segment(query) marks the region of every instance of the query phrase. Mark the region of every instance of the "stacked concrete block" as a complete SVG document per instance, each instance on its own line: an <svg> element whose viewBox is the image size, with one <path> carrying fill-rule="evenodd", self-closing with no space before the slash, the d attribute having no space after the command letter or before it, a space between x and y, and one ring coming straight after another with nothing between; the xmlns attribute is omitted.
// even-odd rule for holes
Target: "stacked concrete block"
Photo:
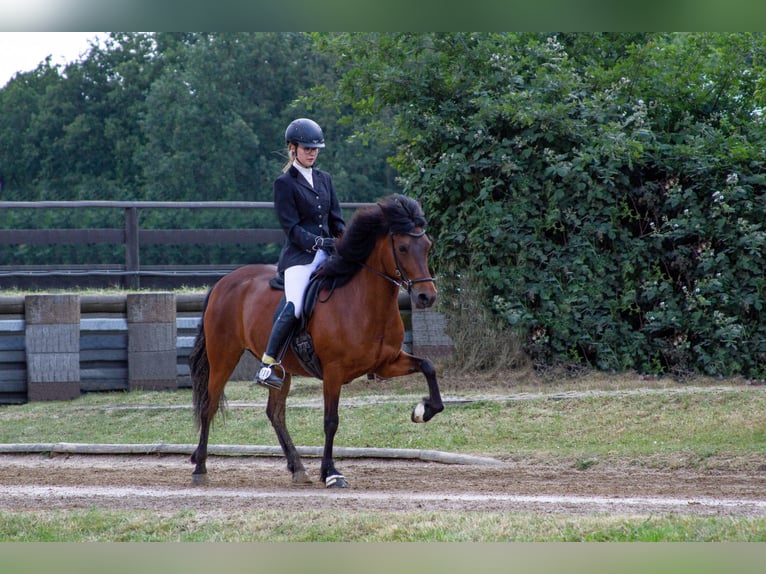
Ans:
<svg viewBox="0 0 766 574"><path fill-rule="evenodd" d="M443 358L451 355L454 349L454 343L446 332L446 317L441 313L431 309L422 309L412 308L412 342L413 354L420 357L432 359Z"/></svg>
<svg viewBox="0 0 766 574"><path fill-rule="evenodd" d="M136 293L127 295L128 351L128 365L129 389L169 390L177 388L177 343L176 302L174 293Z"/></svg>
<svg viewBox="0 0 766 574"><path fill-rule="evenodd" d="M80 396L79 339L80 305L79 295L61 294L63 295L27 295L24 302L26 331L25 340L28 385L27 394L29 401L53 400L68 400Z"/></svg>

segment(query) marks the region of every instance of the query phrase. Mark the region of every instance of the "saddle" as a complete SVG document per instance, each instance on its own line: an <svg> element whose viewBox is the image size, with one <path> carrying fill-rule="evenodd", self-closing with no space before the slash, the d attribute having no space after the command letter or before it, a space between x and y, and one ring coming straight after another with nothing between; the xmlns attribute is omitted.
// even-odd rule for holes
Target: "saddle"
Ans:
<svg viewBox="0 0 766 574"><path fill-rule="evenodd" d="M312 338L306 330L308 323L317 302L319 293L319 281L316 275L312 275L305 293L301 317L288 340L287 344L280 352L280 356L276 359L281 362L288 344L303 367L315 378L323 379L321 363L315 351ZM284 275L278 272L269 282L270 287L276 290L284 291ZM286 299L284 295L276 308L274 318L278 316L286 304Z"/></svg>

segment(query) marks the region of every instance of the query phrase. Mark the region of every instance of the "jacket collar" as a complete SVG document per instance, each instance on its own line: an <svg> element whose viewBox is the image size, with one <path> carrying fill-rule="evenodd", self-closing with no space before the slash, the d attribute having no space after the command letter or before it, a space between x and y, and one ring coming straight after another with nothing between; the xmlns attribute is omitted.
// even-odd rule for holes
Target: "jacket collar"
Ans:
<svg viewBox="0 0 766 574"><path fill-rule="evenodd" d="M317 185L321 179L320 173L318 169L313 169L314 187L312 187L301 174L296 167L291 165L288 172L296 181L300 185L312 191L312 192L316 192Z"/></svg>

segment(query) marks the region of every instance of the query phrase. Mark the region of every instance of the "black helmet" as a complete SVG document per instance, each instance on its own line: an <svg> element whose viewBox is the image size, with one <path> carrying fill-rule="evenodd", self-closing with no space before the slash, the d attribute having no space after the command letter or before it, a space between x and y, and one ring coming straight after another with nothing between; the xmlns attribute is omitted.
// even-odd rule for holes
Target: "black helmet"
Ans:
<svg viewBox="0 0 766 574"><path fill-rule="evenodd" d="M285 132L285 137L286 143L299 144L308 148L324 148L325 146L323 133L319 125L311 119L303 118L299 118L290 123Z"/></svg>

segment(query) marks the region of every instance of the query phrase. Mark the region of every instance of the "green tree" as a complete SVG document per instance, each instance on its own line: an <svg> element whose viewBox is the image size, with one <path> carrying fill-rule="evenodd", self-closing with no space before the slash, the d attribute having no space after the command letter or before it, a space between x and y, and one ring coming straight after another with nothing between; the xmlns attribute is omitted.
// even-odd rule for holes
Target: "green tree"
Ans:
<svg viewBox="0 0 766 574"><path fill-rule="evenodd" d="M366 145L353 139L354 127L339 122L335 105L320 106L310 95L312 87L334 84L333 58L324 51L315 49L310 36L299 33L233 33L174 36L158 35L157 42L166 52L177 55L151 87L147 112L141 124L147 141L141 156L149 193L156 198L271 200L273 181L286 161L284 129L295 117L310 116L322 125L328 144L320 158L319 166L333 174L342 201L365 201L384 195L394 189L385 160L390 148Z"/></svg>
<svg viewBox="0 0 766 574"><path fill-rule="evenodd" d="M143 113L145 95L155 70L154 45L149 34L110 34L104 46L92 45L84 60L54 68L46 61L33 72L19 75L0 93L0 107L4 120L0 127L0 137L6 143L0 144L0 163L10 191L30 199L78 199L127 198L135 195L142 182L133 156L142 139L138 120Z"/></svg>
<svg viewBox="0 0 766 574"><path fill-rule="evenodd" d="M0 168L0 180L3 184L2 199L30 200L39 199L30 192L35 176L39 171L43 153L38 141L32 139L29 132L35 117L41 113L43 107L42 102L47 90L59 83L61 79L55 67L51 66L49 58L31 72L18 74L0 91Z"/></svg>
<svg viewBox="0 0 766 574"><path fill-rule="evenodd" d="M175 67L169 65L150 89L148 110L142 125L148 141L141 156L151 195L155 198L270 200L272 181L281 168L283 132L287 121L286 107L306 86L312 84L316 63L311 61L307 38L301 34L248 33L244 34L200 34Z"/></svg>

